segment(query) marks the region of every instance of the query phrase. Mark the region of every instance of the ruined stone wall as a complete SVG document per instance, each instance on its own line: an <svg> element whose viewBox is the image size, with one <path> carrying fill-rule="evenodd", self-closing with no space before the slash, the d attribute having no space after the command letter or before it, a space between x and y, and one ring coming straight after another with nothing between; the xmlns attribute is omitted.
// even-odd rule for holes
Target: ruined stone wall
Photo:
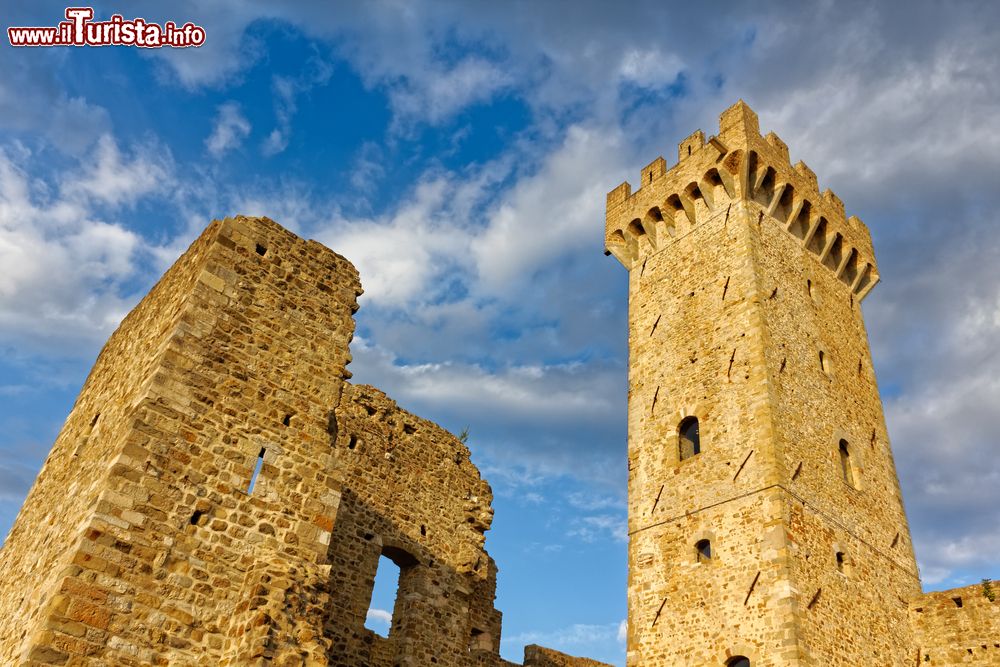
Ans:
<svg viewBox="0 0 1000 667"><path fill-rule="evenodd" d="M774 133L761 138L754 113L741 102L721 115L719 136L706 141L700 130L679 144L679 164L668 171L661 157L642 170L640 190L623 183L608 195L606 246L630 271L630 611L629 664L723 664L731 655L745 655L756 665L833 664L909 665L912 640L906 616L906 602L919 592L919 583L860 310L860 301L878 281L869 235L860 220L845 217L842 203L830 192L819 193L814 175L803 163L790 166L786 147ZM678 446L678 425L689 415L699 419L702 453L682 461ZM840 441L848 443L851 485L841 472ZM694 545L708 539L713 557L700 563Z"/></svg>
<svg viewBox="0 0 1000 667"><path fill-rule="evenodd" d="M492 491L471 462L469 449L445 429L400 409L391 399L374 387L346 385L336 415L335 464L344 472L344 490L330 546L332 601L326 629L332 639L331 664L346 667L363 664L377 667L437 665L441 667L467 665L474 649L495 655L499 649L501 617L493 605L497 569L484 547L486 533L492 520ZM400 566L399 587L389 636L385 638L364 627L379 559L384 554Z"/></svg>
<svg viewBox="0 0 1000 667"><path fill-rule="evenodd" d="M494 607L497 567L483 547L492 518L492 492L471 461L468 447L440 427L407 413L377 389L345 383L360 282L349 261L313 241L303 241L268 219L239 217L213 223L124 321L105 346L0 554L0 663L7 665L284 665L514 667L499 657L501 615ZM393 622L387 639L363 628L379 556L390 556L402 568ZM543 650L527 665L598 664Z"/></svg>
<svg viewBox="0 0 1000 667"><path fill-rule="evenodd" d="M304 242L268 220L240 218L213 223L120 327L104 350L2 552L7 565L29 573L29 597L21 602L9 588L0 600L7 619L0 641L4 664L140 665L168 660L173 664L254 664L264 657L321 664L326 646L319 629L328 601L328 568L324 559L340 494L330 453L329 416L339 397L360 285L355 269L345 260L315 242ZM265 462L252 494L246 493L260 453ZM48 527L61 539L27 537ZM87 438L87 425L99 411L101 415Z"/></svg>
<svg viewBox="0 0 1000 667"><path fill-rule="evenodd" d="M981 584L921 595L910 604L910 617L916 641L915 664L931 667L949 667L957 665L1000 666L1000 585L994 582L985 587Z"/></svg>
<svg viewBox="0 0 1000 667"><path fill-rule="evenodd" d="M525 649L525 656L524 663L525 667L610 667L605 663L601 663L590 659L571 656L560 652L534 645L527 645Z"/></svg>

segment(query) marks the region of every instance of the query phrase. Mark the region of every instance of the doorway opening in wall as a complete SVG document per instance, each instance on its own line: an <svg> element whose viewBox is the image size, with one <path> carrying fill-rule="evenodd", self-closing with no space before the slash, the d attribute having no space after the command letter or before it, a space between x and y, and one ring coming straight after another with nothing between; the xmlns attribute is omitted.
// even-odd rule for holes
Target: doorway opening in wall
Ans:
<svg viewBox="0 0 1000 667"><path fill-rule="evenodd" d="M389 637L399 584L401 569L393 560L383 554L379 559L371 601L366 616L365 627L383 637Z"/></svg>
<svg viewBox="0 0 1000 667"><path fill-rule="evenodd" d="M749 659L743 656L736 656L729 659L726 663L726 667L751 667L751 663Z"/></svg>

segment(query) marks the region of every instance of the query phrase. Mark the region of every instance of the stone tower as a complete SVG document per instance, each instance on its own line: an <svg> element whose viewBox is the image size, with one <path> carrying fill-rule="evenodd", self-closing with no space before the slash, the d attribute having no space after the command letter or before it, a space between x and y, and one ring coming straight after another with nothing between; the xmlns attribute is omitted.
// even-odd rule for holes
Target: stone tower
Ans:
<svg viewBox="0 0 1000 667"><path fill-rule="evenodd" d="M662 156L643 169L638 190L624 182L607 197L606 247L629 271L629 665L913 665L915 658L907 605L921 589L859 303L879 280L869 232L859 218L846 216L841 200L829 190L820 192L815 174L803 163L790 164L787 146L773 133L760 136L756 114L741 101L721 114L719 135L707 140L700 130L680 143L678 163L669 170Z"/></svg>

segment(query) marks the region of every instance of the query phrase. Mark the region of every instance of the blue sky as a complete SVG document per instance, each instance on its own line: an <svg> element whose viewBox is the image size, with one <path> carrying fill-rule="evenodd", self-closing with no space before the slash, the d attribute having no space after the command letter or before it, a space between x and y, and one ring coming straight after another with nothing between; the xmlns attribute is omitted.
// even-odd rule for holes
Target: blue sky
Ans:
<svg viewBox="0 0 1000 667"><path fill-rule="evenodd" d="M176 52L116 48L0 50L0 533L6 533L103 340L210 219L239 213L269 216L301 235L318 239L356 262L365 287L353 349L355 380L380 386L405 407L456 432L468 425L474 460L494 486L496 517L486 545L500 565L498 607L505 613L503 654L517 659L524 643L537 643L621 664L625 653L619 630L625 615L625 509L626 274L602 252L604 194L697 129L713 134L720 111L742 96L789 145L872 231L883 282L865 302L866 319L920 566L928 590L1000 577L1000 410L1000 239L995 201L1000 175L1000 5L990 2L938 3L631 3L625 8L607 3L200 3L94 5L99 19L116 12L157 21L194 21L208 30L205 47ZM65 5L28 2L6 4L2 25L55 25Z"/></svg>

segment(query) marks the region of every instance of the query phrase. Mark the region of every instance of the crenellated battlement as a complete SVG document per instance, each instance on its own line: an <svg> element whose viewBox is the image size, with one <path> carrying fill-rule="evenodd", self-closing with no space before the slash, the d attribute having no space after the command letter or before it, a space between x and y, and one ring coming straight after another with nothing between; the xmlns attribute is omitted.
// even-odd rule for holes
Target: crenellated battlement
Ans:
<svg viewBox="0 0 1000 667"><path fill-rule="evenodd" d="M747 202L758 208L762 217L780 225L860 299L864 299L879 280L869 229L856 216L847 217L842 200L829 189L821 191L815 174L802 160L792 165L787 145L772 131L761 137L757 115L741 100L720 115L719 135L706 138L700 129L678 144L678 162L668 170L664 157L659 157L641 170L638 190L626 181L607 194L605 254L612 254L629 270L638 259L648 257L721 212L730 210L734 202Z"/></svg>

